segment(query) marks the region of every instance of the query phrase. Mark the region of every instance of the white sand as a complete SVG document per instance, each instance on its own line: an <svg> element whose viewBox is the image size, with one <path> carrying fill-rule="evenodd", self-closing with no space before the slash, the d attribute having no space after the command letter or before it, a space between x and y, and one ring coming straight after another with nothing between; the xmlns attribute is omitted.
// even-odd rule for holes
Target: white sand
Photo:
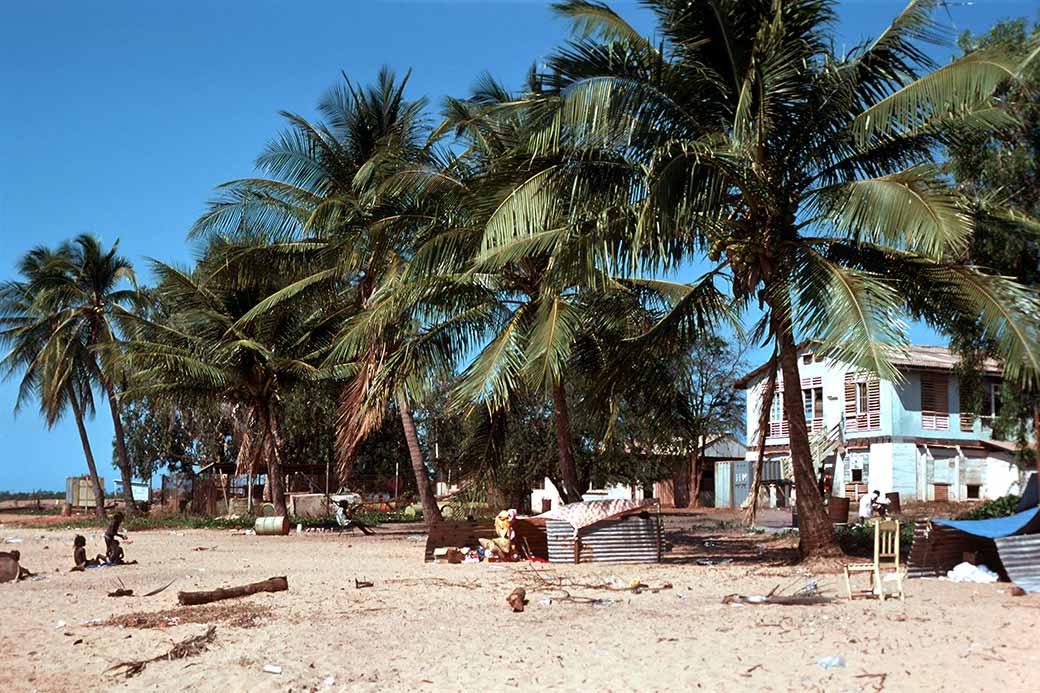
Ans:
<svg viewBox="0 0 1040 693"><path fill-rule="evenodd" d="M730 606L719 603L726 593L760 594L799 579L800 569L747 563L725 565L538 566L547 574L586 582L638 578L652 587L670 581L675 589L639 594L574 589L571 593L616 600L606 607L557 602L547 605L526 565L423 565L423 542L400 535L385 537L305 534L286 537L234 536L225 531L137 532L125 550L142 564L70 574L73 531L66 529L0 529L0 536L24 539L0 550L20 549L25 565L45 578L0 585L0 691L96 689L237 691L372 690L486 690L551 688L570 690L879 690L880 678L861 675L885 673L884 691L1036 691L1040 680L1040 597L1011 597L1007 584L967 585L935 580L909 580L907 602L839 601L824 606ZM237 627L218 619L216 640L207 652L193 658L154 663L128 682L104 673L114 662L160 655L176 641L205 632L205 624L190 623L147 629L84 625L116 615L176 608L176 590L208 589L287 575L290 592L257 595L226 604L236 611L255 604L273 609L253 627ZM119 578L139 595L176 578L172 588L154 597L107 598ZM512 614L504 598L517 585L527 586L530 602L525 613ZM842 589L838 575L817 576L821 587L833 594ZM815 662L830 655L843 655L846 667L826 670ZM100 531L88 535L88 552L101 552ZM354 577L374 581L374 588L355 590ZM281 666L282 674L262 673L266 664Z"/></svg>

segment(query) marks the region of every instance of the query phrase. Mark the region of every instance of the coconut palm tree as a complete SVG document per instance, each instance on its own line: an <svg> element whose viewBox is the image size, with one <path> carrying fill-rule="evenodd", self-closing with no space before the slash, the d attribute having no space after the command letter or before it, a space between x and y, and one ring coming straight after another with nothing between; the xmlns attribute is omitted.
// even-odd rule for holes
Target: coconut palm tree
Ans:
<svg viewBox="0 0 1040 693"><path fill-rule="evenodd" d="M22 281L6 282L0 289L0 341L10 349L0 363L7 377L22 372L15 408L16 413L29 398L36 397L39 401L40 412L49 428L53 427L67 411L71 410L78 430L94 492L96 515L104 517L104 495L84 421L94 413L94 405L91 374L94 357L85 343L69 333L55 334L54 314L59 307L47 303L49 296L40 295L39 288L47 283L47 273L64 272L70 259L65 247L56 251L39 246L26 254L18 265Z"/></svg>
<svg viewBox="0 0 1040 693"><path fill-rule="evenodd" d="M637 210L634 217L616 217L629 228L619 253L638 253L649 246L657 257L656 269L671 269L691 260L708 258L730 277L734 296L742 307L763 310L763 333L777 346L784 387L804 557L837 552L837 543L816 488L799 382L796 344L800 336L820 339L831 356L897 379L889 358L907 344L905 316L922 317L943 328L957 315L972 315L1003 348L1008 376L1040 372L1040 353L1035 343L1037 303L1023 287L963 263L973 220L933 161L942 144L968 141L1008 121L995 95L999 85L1017 76L1022 61L994 51L977 52L938 68L919 46L944 36L931 14L940 0L913 0L876 39L838 55L833 48L834 2L817 0L647 0L658 21L659 42L644 38L605 4L574 0L555 6L575 23L576 36L547 62L542 103L531 111L543 124L531 143L542 157L569 149L576 167L605 152L645 173L645 185L621 191ZM544 215L545 203L533 195L515 195L504 213L515 219ZM566 189L565 177L540 189Z"/></svg>
<svg viewBox="0 0 1040 693"><path fill-rule="evenodd" d="M47 271L36 276L28 291L36 297L36 304L49 312L40 317L51 330L46 348L55 353L83 344L90 352L86 364L91 382L100 386L106 394L113 422L117 464L122 478L124 499L129 513L134 511L131 485L132 469L127 455L118 399L123 374L115 366L117 354L113 350L118 334L117 322L131 315L137 298L134 273L130 262L118 254L118 241L106 252L96 237L84 233L60 248Z"/></svg>
<svg viewBox="0 0 1040 693"><path fill-rule="evenodd" d="M344 84L331 90L317 105L324 121L313 123L292 113L282 113L291 126L258 157L256 166L270 177L235 180L222 186L223 193L192 229L196 235L233 234L242 229L266 228L275 231L275 250L304 271L302 277L259 303L246 317L251 320L310 287L321 285L336 286L356 313L365 309L382 281L392 281L413 250L415 227L424 214L404 188L386 185L396 172L425 165L433 156L425 144L427 129L422 113L426 101L405 99L408 76L401 80L384 67L375 84L364 89L344 78ZM396 347L394 339L366 341L362 353L340 350L340 357L350 352L352 376L344 388L339 407L337 450L343 478L348 477L357 445L384 420L388 401L385 391L373 392L372 378ZM412 465L428 523L440 519L412 419L408 393L400 389L393 394L409 444ZM342 372L350 364L332 363Z"/></svg>
<svg viewBox="0 0 1040 693"><path fill-rule="evenodd" d="M611 242L612 214L627 214L627 203L606 207L639 176L607 154L588 160L561 184L552 177L571 166L568 152L533 157L530 107L537 102L539 85L531 80L526 93L515 96L490 77L483 76L469 100L447 100L446 118L436 135L454 134L460 154L437 169L402 171L392 183L413 186L427 213L417 249L399 281L385 297L400 291L397 301L418 324L430 326L417 341L454 354L454 362L463 368L454 396L457 407L483 406L493 413L508 408L513 400L541 393L551 401L557 446L561 496L567 501L578 501L589 483L574 461L568 385L579 374L591 381L590 368L606 374L611 359L637 361L634 344L623 354L613 353L609 337L649 328L646 311L633 297L634 290L660 296L661 286L648 281L619 281L599 259ZM689 299L690 307L714 313L723 305L709 278ZM535 200L543 206L535 216L512 216L516 199ZM587 233L584 229L603 225L606 233ZM545 180L553 180L559 187L541 187ZM606 387L603 402L613 401Z"/></svg>
<svg viewBox="0 0 1040 693"><path fill-rule="evenodd" d="M312 286L255 319L245 317L253 308L298 277L286 275L279 267L277 254L257 265L258 249L267 245L266 237L227 243L215 239L192 272L156 262L152 268L159 282L155 290L163 304L167 317L159 323L140 317L133 320L132 338L123 345L125 365L134 375L126 396L144 396L185 407L195 404L210 406L215 401L235 410L243 431L238 460L239 472L267 474L276 513L285 514L286 506L282 467L282 400L291 389L318 378L316 363L338 329L337 295L323 286Z"/></svg>

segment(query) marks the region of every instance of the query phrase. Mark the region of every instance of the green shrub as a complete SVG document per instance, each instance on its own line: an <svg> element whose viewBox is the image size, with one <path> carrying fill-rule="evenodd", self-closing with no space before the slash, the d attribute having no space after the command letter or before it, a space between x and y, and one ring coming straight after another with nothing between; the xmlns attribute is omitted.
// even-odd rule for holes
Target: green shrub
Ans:
<svg viewBox="0 0 1040 693"><path fill-rule="evenodd" d="M1014 514L1015 508L1021 497L1011 494L993 500L987 501L975 507L959 516L960 519L977 520L1004 517Z"/></svg>
<svg viewBox="0 0 1040 693"><path fill-rule="evenodd" d="M842 549L846 554L860 556L872 556L874 543L874 524L849 524L836 527L837 538ZM907 553L912 545L914 533L914 523L900 523L900 547L901 553Z"/></svg>

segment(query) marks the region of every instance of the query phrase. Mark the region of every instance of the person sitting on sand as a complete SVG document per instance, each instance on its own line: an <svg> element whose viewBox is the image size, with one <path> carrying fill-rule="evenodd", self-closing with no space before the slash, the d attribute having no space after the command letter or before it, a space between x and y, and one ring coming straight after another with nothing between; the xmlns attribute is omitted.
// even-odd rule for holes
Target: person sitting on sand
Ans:
<svg viewBox="0 0 1040 693"><path fill-rule="evenodd" d="M8 552L0 552L0 582L15 581L35 576L34 574L20 565L20 552L16 550Z"/></svg>
<svg viewBox="0 0 1040 693"><path fill-rule="evenodd" d="M104 556L99 555L94 559L87 559L85 550L86 540L82 535L76 535L74 539L74 566L70 571L84 571L86 568L97 567L106 561Z"/></svg>

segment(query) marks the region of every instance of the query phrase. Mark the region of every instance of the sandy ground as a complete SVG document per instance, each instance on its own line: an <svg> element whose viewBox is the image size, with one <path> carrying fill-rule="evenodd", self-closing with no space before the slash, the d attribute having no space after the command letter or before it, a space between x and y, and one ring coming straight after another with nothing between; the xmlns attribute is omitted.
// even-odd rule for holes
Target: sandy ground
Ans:
<svg viewBox="0 0 1040 693"><path fill-rule="evenodd" d="M378 536L310 534L275 537L240 536L226 531L153 531L134 534L126 554L141 564L69 574L74 530L63 527L17 529L0 525L0 538L22 539L0 550L20 549L24 564L43 578L0 585L0 691L95 689L236 691L561 689L566 690L816 690L841 691L1036 690L1040 668L1040 596L1011 597L1006 584L967 585L938 580L909 580L907 601L838 601L820 606L733 606L720 603L727 593L758 594L805 583L805 569L783 565L790 541L697 527L669 535L676 545L668 563L659 565L539 566L540 578L526 565L435 565L422 563L424 541L414 528ZM176 590L209 589L287 575L289 592L257 595L206 607L178 608ZM104 672L116 662L160 656L174 643L205 632L209 623L216 626L216 640L199 656L150 664L129 681ZM639 594L571 586L570 595L607 600L597 605L562 601L542 580L602 583L612 577L674 588ZM107 598L119 579L139 595L175 579L173 587L153 597ZM515 586L526 586L530 602L525 612L512 614L504 599ZM814 575L825 592L840 593L839 575ZM833 655L843 656L845 667L825 669L816 660ZM102 551L100 532L86 530L89 551ZM355 577L375 582L371 589L354 589ZM695 562L706 557L730 562L705 566ZM266 664L280 665L281 674L263 673Z"/></svg>

